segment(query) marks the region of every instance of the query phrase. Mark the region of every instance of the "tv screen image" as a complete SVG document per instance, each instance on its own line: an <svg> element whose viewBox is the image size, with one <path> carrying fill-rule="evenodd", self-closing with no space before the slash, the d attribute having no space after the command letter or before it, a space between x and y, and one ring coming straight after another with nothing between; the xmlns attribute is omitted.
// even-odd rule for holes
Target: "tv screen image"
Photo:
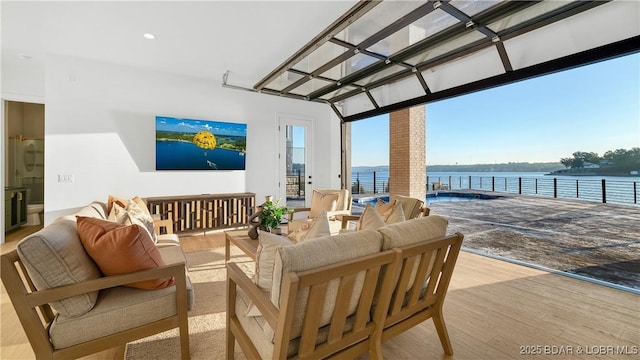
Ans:
<svg viewBox="0 0 640 360"><path fill-rule="evenodd" d="M156 116L156 170L245 170L245 164L247 124L191 119Z"/></svg>

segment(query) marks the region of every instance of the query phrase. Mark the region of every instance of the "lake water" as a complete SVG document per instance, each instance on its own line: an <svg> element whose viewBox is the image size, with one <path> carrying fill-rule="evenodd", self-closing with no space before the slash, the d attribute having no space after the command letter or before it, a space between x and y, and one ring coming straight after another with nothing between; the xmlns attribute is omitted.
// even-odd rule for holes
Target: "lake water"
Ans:
<svg viewBox="0 0 640 360"><path fill-rule="evenodd" d="M582 176L560 175L547 175L541 172L427 172L427 185L431 190L431 183L440 182L450 185L451 190L466 190L470 189L500 192L530 194L571 199L572 198L602 202L603 198L612 203L638 205L640 201L637 186L640 181L640 176ZM351 190L355 193L372 193L374 188L374 172L353 172ZM389 173L385 171L377 171L375 175L375 193L388 193Z"/></svg>
<svg viewBox="0 0 640 360"><path fill-rule="evenodd" d="M211 150L207 150L200 148L191 142L175 141L156 141L156 170L245 170L245 158L244 154L237 151L218 148Z"/></svg>

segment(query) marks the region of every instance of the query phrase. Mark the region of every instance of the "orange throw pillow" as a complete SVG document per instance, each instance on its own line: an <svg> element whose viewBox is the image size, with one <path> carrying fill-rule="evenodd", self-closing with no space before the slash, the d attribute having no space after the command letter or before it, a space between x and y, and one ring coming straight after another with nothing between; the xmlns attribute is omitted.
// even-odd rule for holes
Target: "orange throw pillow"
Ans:
<svg viewBox="0 0 640 360"><path fill-rule="evenodd" d="M114 222L88 217L77 216L77 229L82 243L87 252L96 263L103 274L109 276L129 273L141 270L159 267L165 264L157 247L146 230L138 225L122 225ZM175 279L171 277L151 280L129 284L126 286L144 289L158 289L174 285Z"/></svg>

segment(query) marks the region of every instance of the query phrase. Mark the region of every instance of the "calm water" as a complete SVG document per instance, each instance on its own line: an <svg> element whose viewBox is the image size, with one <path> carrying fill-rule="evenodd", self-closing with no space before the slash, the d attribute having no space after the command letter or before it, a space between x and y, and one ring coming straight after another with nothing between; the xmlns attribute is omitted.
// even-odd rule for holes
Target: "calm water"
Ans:
<svg viewBox="0 0 640 360"><path fill-rule="evenodd" d="M622 204L640 204L637 185L640 181L640 176L582 176L560 175L546 175L542 172L427 172L427 180L429 189L434 182L440 182L452 185L450 190L471 189L490 191L494 188L496 192L519 193L519 178L521 178L522 194L532 194L550 197L554 197L554 185L558 198L574 198L602 202L605 196L607 202ZM371 193L374 187L373 172L353 172L352 177L352 191L356 193L356 184L360 185L360 193ZM380 171L375 173L375 192L380 193L388 192L388 185L389 179L388 172ZM602 180L606 181L606 192L602 191Z"/></svg>
<svg viewBox="0 0 640 360"><path fill-rule="evenodd" d="M200 148L194 144L189 142L173 141L156 141L156 170L245 170L245 156L241 153L237 151L218 148L211 150L207 150Z"/></svg>

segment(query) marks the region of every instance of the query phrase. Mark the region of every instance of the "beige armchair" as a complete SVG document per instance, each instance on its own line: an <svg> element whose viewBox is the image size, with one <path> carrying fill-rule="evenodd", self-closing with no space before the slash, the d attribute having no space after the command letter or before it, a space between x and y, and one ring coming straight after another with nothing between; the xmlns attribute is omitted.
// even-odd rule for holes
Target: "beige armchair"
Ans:
<svg viewBox="0 0 640 360"><path fill-rule="evenodd" d="M324 189L313 189L312 203L310 208L295 208L291 210L288 215L288 232L292 233L299 229L307 223L325 211L329 217L330 223L331 234L337 234L342 227L342 216L351 214L352 197L347 189L332 190ZM308 213L305 218L296 215L301 213Z"/></svg>
<svg viewBox="0 0 640 360"><path fill-rule="evenodd" d="M178 327L180 331L180 340L181 354L183 360L189 359L189 349L187 283L184 263L176 263L157 268L122 275L102 277L95 279L38 291L15 250L1 256L1 278L37 359L74 359L125 344L135 340ZM67 298L81 296L99 290L101 300L89 313L72 317L63 316L54 311L50 304L63 301ZM145 290L122 287L126 284L171 276L175 277L175 286L159 290ZM155 304L159 307L149 312L147 304ZM145 313L149 314L146 321L141 318ZM123 328L116 330L110 329L118 326Z"/></svg>

